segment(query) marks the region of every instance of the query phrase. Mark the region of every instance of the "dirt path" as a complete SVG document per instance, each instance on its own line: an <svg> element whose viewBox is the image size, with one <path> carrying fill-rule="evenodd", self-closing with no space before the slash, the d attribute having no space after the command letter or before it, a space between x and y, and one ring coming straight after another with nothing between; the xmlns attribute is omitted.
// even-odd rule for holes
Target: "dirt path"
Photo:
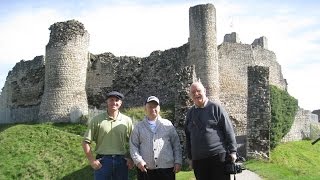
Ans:
<svg viewBox="0 0 320 180"><path fill-rule="evenodd" d="M260 176L253 172L248 170L243 170L242 173L236 174L236 180L262 180L262 178ZM234 180L234 176L232 174L231 179L232 180Z"/></svg>

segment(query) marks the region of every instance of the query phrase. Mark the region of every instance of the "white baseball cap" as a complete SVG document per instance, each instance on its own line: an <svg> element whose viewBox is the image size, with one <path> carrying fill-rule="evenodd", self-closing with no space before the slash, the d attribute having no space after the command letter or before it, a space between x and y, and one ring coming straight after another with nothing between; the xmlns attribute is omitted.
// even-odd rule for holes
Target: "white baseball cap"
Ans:
<svg viewBox="0 0 320 180"><path fill-rule="evenodd" d="M153 101L157 102L158 106L159 104L159 99L155 96L151 96L147 98L145 102L145 104L150 102Z"/></svg>

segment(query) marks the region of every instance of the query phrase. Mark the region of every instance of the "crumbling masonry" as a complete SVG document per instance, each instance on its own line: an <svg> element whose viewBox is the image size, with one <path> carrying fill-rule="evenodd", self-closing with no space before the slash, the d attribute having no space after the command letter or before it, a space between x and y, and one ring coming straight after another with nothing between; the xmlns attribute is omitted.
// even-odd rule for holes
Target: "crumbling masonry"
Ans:
<svg viewBox="0 0 320 180"><path fill-rule="evenodd" d="M189 10L189 25L190 35L187 43L179 47L161 51L155 51L145 58L123 56L117 57L111 53L95 54L88 53L89 35L82 23L74 20L56 23L51 26L50 40L46 47L46 56L38 56L30 61L21 61L9 72L0 97L0 123L35 122L51 121L56 122L78 122L82 115L88 115L88 109L105 109L105 92L112 90L118 90L126 96L124 106L128 107L141 106L147 96L154 95L159 97L163 105L173 105L175 110L175 117L173 121L183 141L183 127L186 111L192 104L188 96L188 88L193 80L200 78L207 90L209 98L222 104L228 112L236 131L238 138L239 149L242 154L259 153L264 156L268 156L269 146L268 136L270 124L270 107L268 87L270 83L286 91L287 83L282 74L281 67L277 61L275 53L267 49L267 37L261 37L254 40L252 44L242 44L237 33L233 32L225 35L223 44L217 45L216 30L216 14L215 7L211 4L193 6ZM293 128L283 141L302 139L301 130L306 135L310 133L303 122L312 123L317 117L309 111L299 109Z"/></svg>

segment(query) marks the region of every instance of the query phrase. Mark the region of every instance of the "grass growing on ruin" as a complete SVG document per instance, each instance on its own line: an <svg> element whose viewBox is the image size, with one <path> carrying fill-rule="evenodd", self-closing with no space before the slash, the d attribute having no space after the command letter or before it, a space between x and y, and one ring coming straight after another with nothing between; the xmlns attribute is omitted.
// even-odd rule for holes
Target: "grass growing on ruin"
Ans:
<svg viewBox="0 0 320 180"><path fill-rule="evenodd" d="M247 167L265 178L263 179L270 180L316 180L320 179L320 142L316 143L315 145L311 145L311 141L304 140L306 141L300 141L281 144L274 149L271 153L271 160L269 163L261 161L248 161L245 166Z"/></svg>

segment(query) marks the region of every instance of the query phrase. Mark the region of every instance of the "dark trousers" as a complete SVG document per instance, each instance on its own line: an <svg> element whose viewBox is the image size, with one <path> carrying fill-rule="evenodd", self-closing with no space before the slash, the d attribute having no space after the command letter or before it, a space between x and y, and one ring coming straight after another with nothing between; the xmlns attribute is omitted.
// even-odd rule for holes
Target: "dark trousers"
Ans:
<svg viewBox="0 0 320 180"><path fill-rule="evenodd" d="M162 168L150 170L148 168L147 172L143 172L139 169L137 167L137 179L140 180L175 180L175 173L173 172L173 168L168 168L162 169Z"/></svg>
<svg viewBox="0 0 320 180"><path fill-rule="evenodd" d="M197 180L230 180L230 175L225 173L224 167L225 165L225 158L226 154L225 153L221 153L221 154L210 157L203 159L197 160L193 160L192 163L194 171L195 176Z"/></svg>

